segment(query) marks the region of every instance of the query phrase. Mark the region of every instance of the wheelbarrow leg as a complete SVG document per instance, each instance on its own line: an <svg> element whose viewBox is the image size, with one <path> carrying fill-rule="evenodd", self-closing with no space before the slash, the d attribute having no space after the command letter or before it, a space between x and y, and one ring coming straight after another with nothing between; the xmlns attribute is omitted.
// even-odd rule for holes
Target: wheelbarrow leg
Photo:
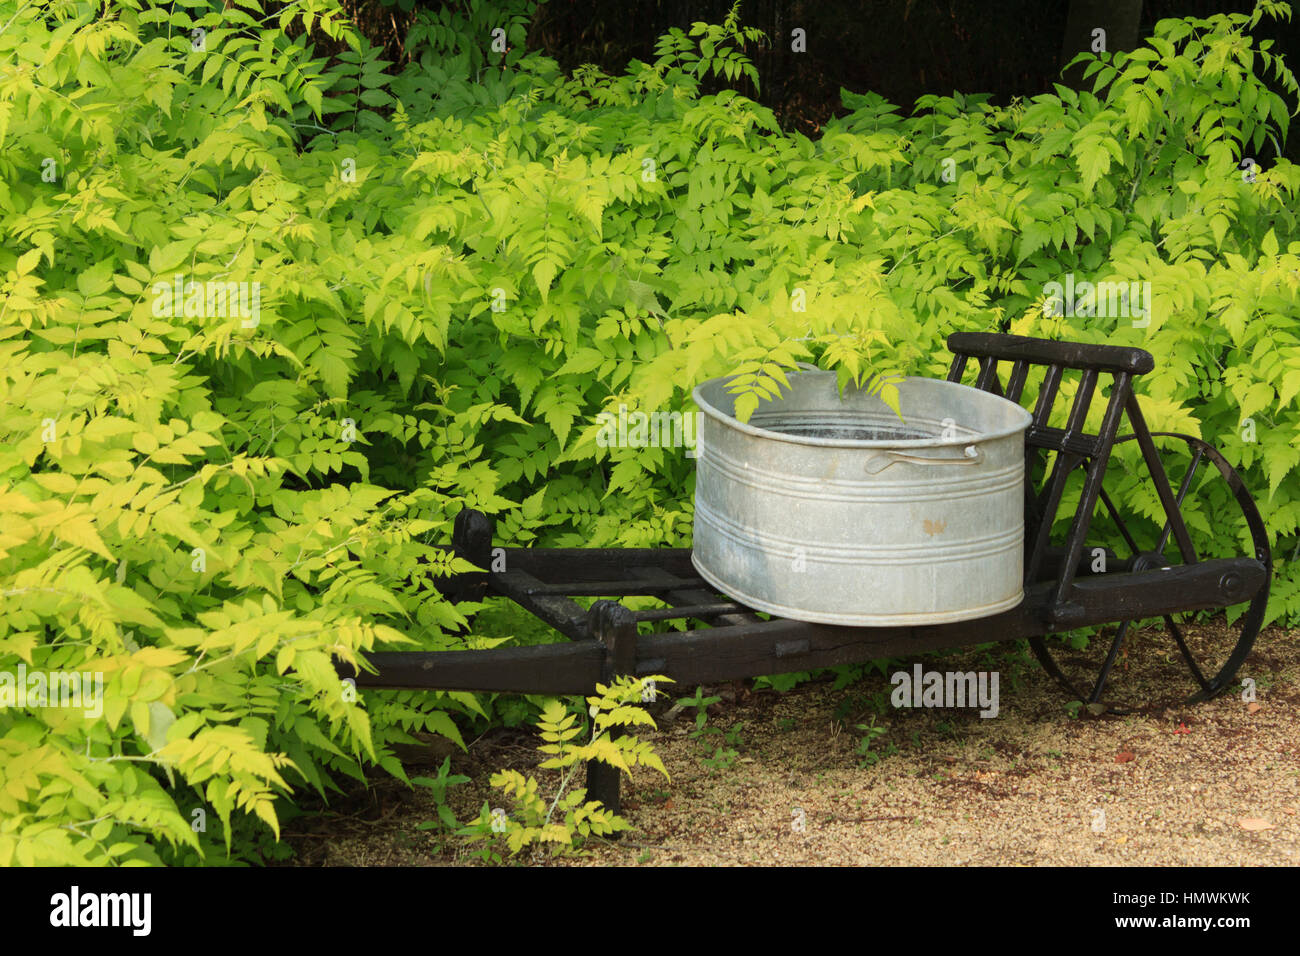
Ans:
<svg viewBox="0 0 1300 956"><path fill-rule="evenodd" d="M490 568L492 559L492 542L495 522L481 512L466 508L456 515L453 526L452 547L455 554L486 571ZM467 573L455 577L440 586L439 591L450 603L481 602L485 598L487 590L487 574ZM469 632L469 626L461 626L457 632L462 635Z"/></svg>
<svg viewBox="0 0 1300 956"><path fill-rule="evenodd" d="M632 611L615 601L602 600L595 603L590 610L591 630L596 639L605 644L605 661L602 671L602 680L609 683L618 676L635 673L636 660L637 623ZM612 812L617 813L621 810L620 770L595 759L587 762L587 798L598 800ZM611 727L608 732L611 740L622 735L621 728Z"/></svg>

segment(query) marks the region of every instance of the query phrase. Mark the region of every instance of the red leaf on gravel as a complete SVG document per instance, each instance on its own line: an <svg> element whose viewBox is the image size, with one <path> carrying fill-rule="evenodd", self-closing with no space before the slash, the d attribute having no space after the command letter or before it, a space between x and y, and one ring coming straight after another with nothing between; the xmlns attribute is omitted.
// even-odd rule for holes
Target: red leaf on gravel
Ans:
<svg viewBox="0 0 1300 956"><path fill-rule="evenodd" d="M1248 704L1247 711L1248 713L1253 714L1257 712L1262 709L1260 704L1256 702L1252 702Z"/></svg>
<svg viewBox="0 0 1300 956"><path fill-rule="evenodd" d="M1178 728L1173 731L1174 734L1187 734L1191 732L1185 723L1180 723Z"/></svg>
<svg viewBox="0 0 1300 956"><path fill-rule="evenodd" d="M1123 763L1131 761L1135 759L1135 754L1132 752L1125 751L1117 754L1115 758L1115 763Z"/></svg>
<svg viewBox="0 0 1300 956"><path fill-rule="evenodd" d="M1260 831L1274 828L1273 824L1266 820L1259 818L1242 818L1239 822L1239 826L1243 829L1249 831Z"/></svg>

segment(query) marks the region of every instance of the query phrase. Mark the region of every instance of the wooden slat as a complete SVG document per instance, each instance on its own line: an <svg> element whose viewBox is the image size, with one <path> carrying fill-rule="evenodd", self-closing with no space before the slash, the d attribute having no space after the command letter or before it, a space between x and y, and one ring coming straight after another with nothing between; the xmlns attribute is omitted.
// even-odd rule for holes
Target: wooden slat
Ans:
<svg viewBox="0 0 1300 956"><path fill-rule="evenodd" d="M675 606L709 604L715 602L715 594L712 590L685 588L676 588L661 595L666 602ZM746 610L741 612L718 615L713 623L722 626L745 626L764 622L754 612ZM673 584L681 581L661 568L631 568L631 575L657 583Z"/></svg>
<svg viewBox="0 0 1300 956"><path fill-rule="evenodd" d="M496 592L511 599L555 629L576 640L588 639L592 637L588 621L588 612L575 602L566 597L547 595L535 595L529 590L542 584L535 577L521 570L508 570L490 575L492 587Z"/></svg>
<svg viewBox="0 0 1300 956"><path fill-rule="evenodd" d="M732 602L723 602L710 604L682 605L666 608L643 610L634 612L638 622L687 618L694 618L706 621L724 615L733 615L746 610L743 606Z"/></svg>
<svg viewBox="0 0 1300 956"><path fill-rule="evenodd" d="M813 624L780 619L761 624L641 636L637 674L661 673L684 685L690 685L851 664L878 658L903 656L988 641L991 633L1005 640L1042 631L1042 625L1023 607L992 617L934 627L847 627Z"/></svg>
<svg viewBox="0 0 1300 956"><path fill-rule="evenodd" d="M1032 583L1038 580L1049 543L1052 527L1069 474L1082 461L1082 457L1070 452L1058 452L1050 476L1045 483L1042 494L1038 497L1034 510L1037 523L1032 542L1026 539L1027 555L1025 566L1025 583Z"/></svg>
<svg viewBox="0 0 1300 956"><path fill-rule="evenodd" d="M691 564L689 548L611 549L579 548L505 548L503 557L506 570L518 570L528 573L541 582L552 584L562 582L597 582L630 577L629 569L633 567L658 567L679 577L695 577L697 573Z"/></svg>
<svg viewBox="0 0 1300 956"><path fill-rule="evenodd" d="M1009 378L1005 397L1011 401L1019 403L1027 377L1030 364L1026 359L1014 362Z"/></svg>
<svg viewBox="0 0 1300 956"><path fill-rule="evenodd" d="M982 358L989 357L1010 360L1022 360L1041 365L1060 365L1068 368L1132 374L1143 374L1154 369L1154 359L1150 353L1134 347L1099 345L1049 340L998 333L969 333L957 332L950 335L947 341L950 352Z"/></svg>
<svg viewBox="0 0 1300 956"><path fill-rule="evenodd" d="M1032 414L1033 424L1041 428L1047 427L1050 420L1052 407L1055 401L1063 372L1062 366L1054 365L1048 368L1038 394L1035 408Z"/></svg>
<svg viewBox="0 0 1300 956"><path fill-rule="evenodd" d="M355 674L351 668L340 666L340 676L354 677L358 686L369 687L452 690L534 694L589 694L600 679L605 653L604 647L594 640L580 643L563 643L516 648L459 651L371 653L366 656L379 672Z"/></svg>
<svg viewBox="0 0 1300 956"><path fill-rule="evenodd" d="M637 674L661 673L687 685L856 663L872 659L907 656L986 642L993 636L1004 641L1122 620L1150 618L1181 610L1207 609L1238 603L1256 593L1268 577L1262 564L1252 558L1220 559L1158 571L1098 575L1075 582L1065 604L1053 608L1049 603L1057 582L1044 581L1027 590L1024 603L1000 614L968 621L929 626L862 628L809 624L780 619L762 624L641 636L639 643ZM1222 584L1235 581L1234 589L1226 590Z"/></svg>
<svg viewBox="0 0 1300 956"><path fill-rule="evenodd" d="M980 369L974 386L979 389L989 391L1000 396L1002 392L997 373L997 359L988 357L981 357L979 361Z"/></svg>
<svg viewBox="0 0 1300 956"><path fill-rule="evenodd" d="M1025 444L1031 447L1067 451L1086 457L1093 457L1097 455L1101 447L1100 439L1095 435L1071 433L1059 428L1030 425L1025 433Z"/></svg>
<svg viewBox="0 0 1300 956"><path fill-rule="evenodd" d="M1054 614L1052 620L1054 630L1068 630L1093 624L1156 617L1179 612L1220 608L1250 600L1267 582L1268 574L1263 564L1252 558L1222 558L1162 569L1128 573L1099 575L1077 579L1071 586L1067 600Z"/></svg>
<svg viewBox="0 0 1300 956"><path fill-rule="evenodd" d="M552 595L604 597L623 596L649 596L656 595L665 589L666 585L622 579L615 581L540 583L529 591L531 596ZM707 586L707 582L699 577L691 579L682 579L681 586L697 588Z"/></svg>
<svg viewBox="0 0 1300 956"><path fill-rule="evenodd" d="M634 675L637 658L638 632L636 621L631 611L617 602L601 601L593 605L591 613L591 630L605 650L601 676L602 682L611 683L617 677ZM586 774L588 795L615 813L619 812L621 804L619 768L594 758L587 761ZM623 735L623 728L614 724L605 731L610 741L616 740Z"/></svg>
<svg viewBox="0 0 1300 956"><path fill-rule="evenodd" d="M636 675L663 674L686 685L855 663L876 658L912 656L929 651L988 642L991 636L1007 640L1127 619L1143 619L1179 611L1214 608L1244 602L1268 582L1264 564L1252 558L1233 558L1141 572L1098 575L1073 583L1066 604L1054 607L1049 602L1055 582L1045 581L1029 589L1022 605L997 615L944 625L868 628L819 625L783 620L643 636L636 639ZM607 659L603 642L587 642L475 651L393 652L367 655L380 673L355 675L359 686L565 694L587 694L601 678ZM354 676L350 669L340 665L340 676ZM624 655L620 671L632 667Z"/></svg>
<svg viewBox="0 0 1300 956"><path fill-rule="evenodd" d="M1092 521L1112 446L1124 413L1124 404L1129 391L1130 377L1127 373L1121 372L1115 375L1111 393L1098 436L1100 446L1106 453L1095 456L1088 464L1084 484L1071 525L1066 544L1067 552L1053 601L1063 601L1072 582L1084 548L1087 533ZM1081 394L1076 401L1076 411L1082 403L1082 409L1077 416L1072 415L1071 429L1079 428L1086 417L1087 404ZM1090 378L1098 374L1089 370L1084 373L1084 386L1091 388ZM1079 425L1074 424L1077 418Z"/></svg>

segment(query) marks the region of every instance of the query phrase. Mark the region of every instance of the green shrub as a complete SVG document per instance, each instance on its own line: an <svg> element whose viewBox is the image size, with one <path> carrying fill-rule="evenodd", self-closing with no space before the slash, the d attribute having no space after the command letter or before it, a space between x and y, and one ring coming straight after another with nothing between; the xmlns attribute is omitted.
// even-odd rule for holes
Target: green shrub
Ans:
<svg viewBox="0 0 1300 956"><path fill-rule="evenodd" d="M815 140L779 131L770 112L728 89L704 96L700 85L751 74L738 19L665 35L652 63L633 62L620 77L585 68L570 75L523 47L528 3L419 14L407 42L412 62L396 70L354 33L334 0L305 0L268 11L256 0L183 0L165 7L137 0L2 0L0 33L0 672L102 673L102 716L30 702L0 710L0 863L193 862L259 858L248 820L277 830L276 801L305 785L324 793L372 765L402 776L391 747L420 729L452 738L497 717L490 699L460 693L354 692L331 667L379 648L483 648L528 624L501 611L490 634L460 633L467 613L432 592L437 576L465 567L436 549L466 505L497 516L500 541L554 545L682 545L690 539L693 462L675 448L609 448L598 442L600 411L691 411L690 387L709 376L738 372L745 410L803 359L889 391L887 373L943 374L948 331L1001 329L1149 348L1159 365L1138 384L1152 427L1197 432L1222 448L1258 492L1273 536L1291 546L1299 529L1300 243L1295 224L1296 167L1272 156L1288 125L1294 78L1247 30L1262 13L1291 13L1278 2L1245 16L1162 22L1147 47L1093 63L1097 88L997 106L978 96L926 97L909 119L875 96L843 95L850 112ZM1043 317L1044 286L1065 276L1151 281L1151 320ZM1269 613L1294 617L1300 602L1288 562ZM1121 507L1149 517L1154 497L1135 480L1116 491ZM1221 502L1203 501L1195 519L1207 528ZM1244 440L1243 420L1258 421L1258 441Z"/></svg>
<svg viewBox="0 0 1300 956"><path fill-rule="evenodd" d="M511 769L493 773L491 784L513 800L514 814L484 804L478 817L461 831L472 840L500 839L514 856L526 847L533 847L535 857L549 844L553 856L580 853L582 844L589 836L606 836L631 829L630 823L595 800L587 800L587 789L571 787L576 774L594 761L631 776L633 766L656 770L668 779L669 773L651 744L626 731L645 725L655 728L654 719L639 705L645 686L673 682L661 675L642 678L619 676L609 686L597 683L594 694L585 698L591 720L586 744L579 740L585 729L561 700L551 699L544 707L537 725L542 742L537 749L545 758L537 766L542 770L558 770L560 778L552 798L544 799L538 779ZM484 859L500 862L500 856L487 847L479 852Z"/></svg>

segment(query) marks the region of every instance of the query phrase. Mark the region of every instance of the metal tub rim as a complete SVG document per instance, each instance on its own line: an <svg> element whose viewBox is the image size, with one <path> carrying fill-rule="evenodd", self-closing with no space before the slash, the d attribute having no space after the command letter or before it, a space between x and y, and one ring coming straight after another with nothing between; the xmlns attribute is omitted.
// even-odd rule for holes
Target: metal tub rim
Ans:
<svg viewBox="0 0 1300 956"><path fill-rule="evenodd" d="M940 436L917 439L882 438L878 439L827 438L779 432L742 422L718 408L704 396L704 389L724 387L735 376L725 376L704 381L693 390L692 397L701 412L728 427L757 438L807 446L859 449L960 447L1007 437L1024 431L1032 421L1032 415L1020 405L1000 396L961 384L922 376L906 376L896 384L918 380L926 382L930 388L943 387L963 396L967 401L988 399L1002 403L1015 421L999 429L948 438ZM803 376L836 378L836 373L823 370L801 369L791 374Z"/></svg>

